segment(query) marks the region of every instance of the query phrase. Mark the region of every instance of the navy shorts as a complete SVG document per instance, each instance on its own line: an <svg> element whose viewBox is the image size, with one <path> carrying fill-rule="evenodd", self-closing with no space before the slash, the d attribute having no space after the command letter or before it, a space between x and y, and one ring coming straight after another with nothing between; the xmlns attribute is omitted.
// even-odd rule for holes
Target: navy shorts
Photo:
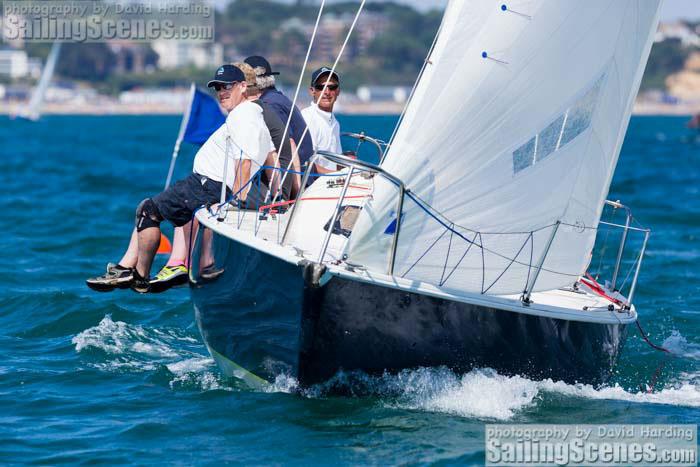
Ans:
<svg viewBox="0 0 700 467"><path fill-rule="evenodd" d="M194 211L201 206L220 202L222 184L199 174L193 173L184 179L177 182L164 191L152 198L161 216L177 227L181 227L191 221ZM227 189L226 198L232 193Z"/></svg>

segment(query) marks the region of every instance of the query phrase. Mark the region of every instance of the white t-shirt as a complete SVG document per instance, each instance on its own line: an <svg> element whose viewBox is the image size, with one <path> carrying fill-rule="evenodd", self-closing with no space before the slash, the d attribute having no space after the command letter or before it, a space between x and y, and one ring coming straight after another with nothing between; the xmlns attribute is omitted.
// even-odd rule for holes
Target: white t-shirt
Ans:
<svg viewBox="0 0 700 467"><path fill-rule="evenodd" d="M262 115L262 108L256 104L248 101L244 101L235 107L228 115L224 124L211 135L197 153L194 160L193 172L222 183L226 150L226 138L230 135L229 161L227 167L226 185L232 189L236 180L235 160L249 159L253 162L250 175L254 175L264 163L269 152L274 151L274 146Z"/></svg>
<svg viewBox="0 0 700 467"><path fill-rule="evenodd" d="M310 132L315 152L321 150L338 154L342 154L342 149L340 137L340 128L337 120L332 113L321 110L314 102L309 106L301 111ZM316 163L325 168L331 170L337 170L337 164L319 156Z"/></svg>

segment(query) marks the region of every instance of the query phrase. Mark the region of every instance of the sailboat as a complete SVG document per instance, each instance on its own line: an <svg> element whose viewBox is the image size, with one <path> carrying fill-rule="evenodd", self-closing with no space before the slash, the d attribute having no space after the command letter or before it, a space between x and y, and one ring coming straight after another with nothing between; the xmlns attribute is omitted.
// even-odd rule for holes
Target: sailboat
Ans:
<svg viewBox="0 0 700 467"><path fill-rule="evenodd" d="M252 211L223 203L196 212L200 225L192 250L190 281L196 320L207 348L225 374L261 386L283 373L293 376L304 386L324 382L341 371L380 374L412 368L442 366L461 372L488 367L504 373L597 385L609 379L625 341L628 327L637 321L634 295L649 230L632 226L630 210L619 202L606 199L658 22L659 0L515 0L504 3L487 0L453 0L448 3L438 34L386 153L379 165L319 151L316 155L337 163L343 170L315 180L286 212L271 204ZM597 235L605 225L622 231L611 280L601 282L588 273ZM620 268L627 237L636 232L644 239L629 272L633 280L623 292ZM628 213L624 225L600 221L605 205Z"/></svg>
<svg viewBox="0 0 700 467"><path fill-rule="evenodd" d="M33 121L38 121L41 115L41 110L46 92L50 84L60 52L61 46L61 42L54 42L52 46L43 69L40 79L32 94L28 107L24 110L18 113L17 117Z"/></svg>

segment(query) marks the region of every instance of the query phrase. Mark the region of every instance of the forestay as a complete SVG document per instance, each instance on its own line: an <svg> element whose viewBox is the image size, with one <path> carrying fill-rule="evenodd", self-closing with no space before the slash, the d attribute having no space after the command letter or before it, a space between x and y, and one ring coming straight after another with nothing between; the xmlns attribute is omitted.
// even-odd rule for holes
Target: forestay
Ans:
<svg viewBox="0 0 700 467"><path fill-rule="evenodd" d="M404 203L394 274L465 292L509 294L522 292L550 238L557 220L561 222L534 290L549 290L573 283L588 265L602 208L611 181L658 20L659 0L518 0L501 2L452 0L447 7L435 46L382 167L402 180L410 192ZM397 190L387 183L379 183L372 200L364 209L354 229L347 252L350 261L385 272L390 254Z"/></svg>

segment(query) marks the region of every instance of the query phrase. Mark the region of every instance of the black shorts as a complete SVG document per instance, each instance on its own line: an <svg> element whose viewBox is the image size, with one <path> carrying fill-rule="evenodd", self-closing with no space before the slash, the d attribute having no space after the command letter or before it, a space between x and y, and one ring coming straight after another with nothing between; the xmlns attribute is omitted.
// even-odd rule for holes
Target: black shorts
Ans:
<svg viewBox="0 0 700 467"><path fill-rule="evenodd" d="M222 184L199 174L193 173L184 179L178 181L166 190L153 197L152 199L162 217L177 227L181 227L190 221L195 210L201 206L220 202ZM227 187L226 198L231 197L231 192Z"/></svg>

